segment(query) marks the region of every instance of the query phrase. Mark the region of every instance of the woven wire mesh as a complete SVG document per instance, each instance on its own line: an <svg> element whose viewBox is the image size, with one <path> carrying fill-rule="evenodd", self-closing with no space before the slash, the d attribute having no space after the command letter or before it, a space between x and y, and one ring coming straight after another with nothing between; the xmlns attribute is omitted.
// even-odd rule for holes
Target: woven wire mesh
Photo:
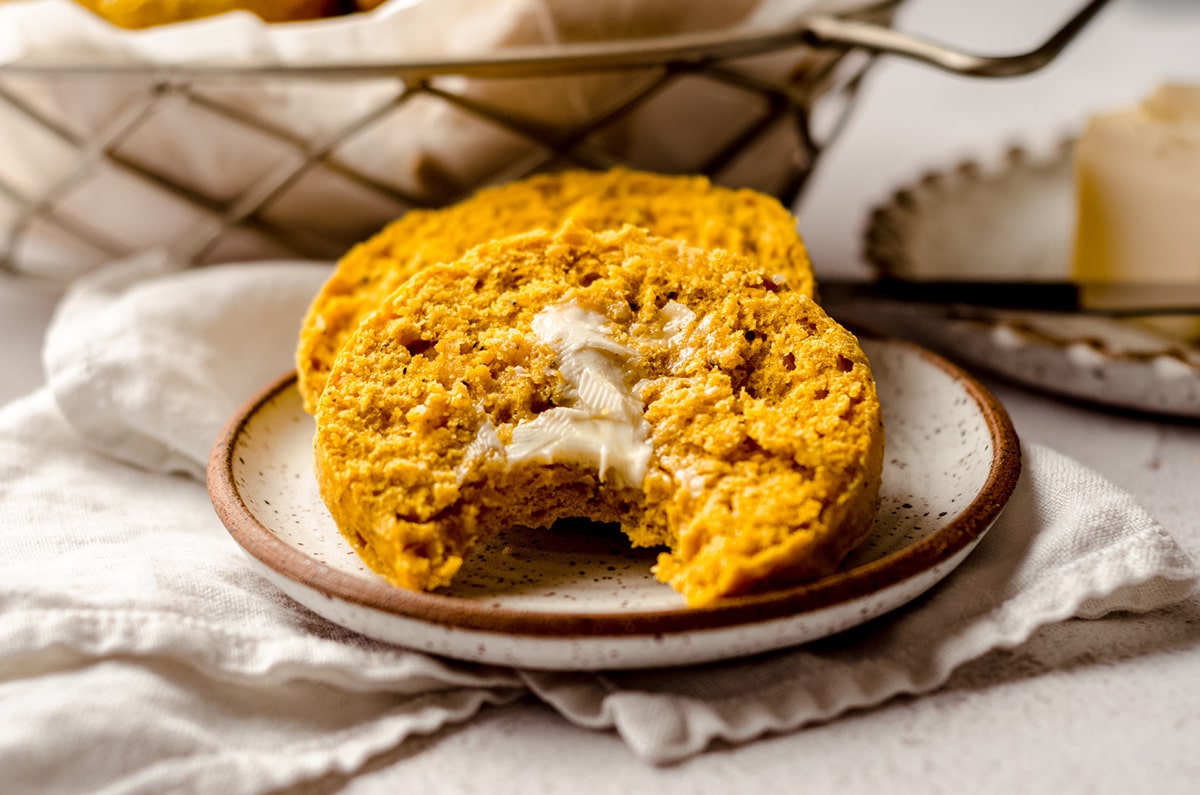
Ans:
<svg viewBox="0 0 1200 795"><path fill-rule="evenodd" d="M564 57L543 58L492 75L467 63L420 70L405 66L232 72L199 69L87 70L0 70L0 105L60 152L61 169L33 189L0 171L0 268L19 272L45 239L55 252L70 251L80 269L135 252L147 242L162 244L151 235L123 235L114 229L138 222L121 216L121 199L92 189L99 173L163 204L186 209L186 221L167 235L175 256L196 263L233 259L240 251L229 239L253 237L253 248L278 255L325 259L337 256L391 218L413 208L443 206L480 188L553 169L622 167L705 174L720 184L756 186L790 202L798 196L822 149L836 136L871 57L841 48L813 48L792 40L758 56L787 60L784 74L765 75L758 58L720 57L702 48L656 60L612 58L592 69ZM467 181L433 161L417 165L421 179L407 185L392 179L366 156L350 151L415 105L429 108L433 102L451 110L452 118L487 127L506 155ZM139 153L140 140L166 114L183 108L200 129L216 124L264 145L264 156L234 191L212 188L172 163L146 161ZM629 122L686 83L696 90L738 95L747 113L716 113L719 132L696 158L672 163L670 154L637 158L620 145ZM281 83L309 82L329 96L352 81L375 81L379 99L314 135L302 135L256 111L254 95ZM546 124L503 99L537 93L559 80L618 75L619 88L583 120L569 126ZM60 94L84 98L97 81L120 81L124 102L87 130L37 100L49 81ZM337 184L326 204L291 213L286 206L292 189L318 175L320 184ZM864 21L887 26L897 2L883 2L857 14Z"/></svg>

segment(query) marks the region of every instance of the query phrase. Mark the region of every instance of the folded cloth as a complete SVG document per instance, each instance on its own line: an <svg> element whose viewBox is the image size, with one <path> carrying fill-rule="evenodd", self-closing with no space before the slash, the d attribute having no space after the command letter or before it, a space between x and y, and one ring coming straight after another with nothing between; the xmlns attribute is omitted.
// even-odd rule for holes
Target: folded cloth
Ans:
<svg viewBox="0 0 1200 795"><path fill-rule="evenodd" d="M273 376L290 370L300 316L328 274L328 266L315 263L279 263L180 272L170 279L157 278L179 269L163 252L152 252L114 264L80 281L59 306L43 355L48 382L59 405L86 442L114 457L154 471L179 472L203 480L207 455L218 430L246 398Z"/></svg>
<svg viewBox="0 0 1200 795"><path fill-rule="evenodd" d="M1074 616L1096 618L1117 610L1150 611L1183 599L1195 586L1197 570L1163 528L1121 490L1078 464L1044 447L1026 444L1024 470L1008 509L972 555L942 584L907 608L835 638L746 660L668 671L545 673L450 662L366 639L310 614L253 573L210 509L199 475L212 440L236 405L287 367L302 311L325 269L307 264L228 266L169 274L161 259L146 258L113 266L78 283L61 304L46 341L48 387L0 410L0 672L0 763L7 791L262 792L333 772L352 773L371 755L531 691L577 725L616 730L639 758L658 763L687 758L718 740L743 742L942 685L957 665L1021 642L1039 627Z"/></svg>

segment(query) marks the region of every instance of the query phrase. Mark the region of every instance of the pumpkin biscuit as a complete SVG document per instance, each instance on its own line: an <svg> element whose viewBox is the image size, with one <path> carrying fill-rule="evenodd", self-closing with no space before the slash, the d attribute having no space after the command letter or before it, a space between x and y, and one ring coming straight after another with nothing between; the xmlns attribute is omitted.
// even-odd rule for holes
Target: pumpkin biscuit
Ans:
<svg viewBox="0 0 1200 795"><path fill-rule="evenodd" d="M775 588L831 573L869 531L877 508L884 444L881 414L869 363L853 335L829 318L811 298L746 257L651 236L633 227L596 234L569 223L556 234L535 232L483 244L453 263L433 266L406 282L364 320L338 357L316 411L315 468L321 494L343 534L371 568L399 587L426 591L449 583L477 541L511 526L548 527L559 518L582 517L619 524L635 546L663 546L654 572L697 606L728 596Z"/></svg>
<svg viewBox="0 0 1200 795"><path fill-rule="evenodd" d="M722 248L754 258L771 273L783 275L795 291L813 294L813 274L793 216L775 199L753 191L718 188L702 177L662 175L617 169L605 172L567 172L540 176L481 191L472 198L443 210L411 211L373 237L349 251L314 300L303 323L296 358L301 393L307 410L313 412L335 357L360 321L412 274L429 265L456 260L474 246L498 238L539 229L555 230L568 218L594 231L614 230L631 223L661 237L678 238L701 248Z"/></svg>

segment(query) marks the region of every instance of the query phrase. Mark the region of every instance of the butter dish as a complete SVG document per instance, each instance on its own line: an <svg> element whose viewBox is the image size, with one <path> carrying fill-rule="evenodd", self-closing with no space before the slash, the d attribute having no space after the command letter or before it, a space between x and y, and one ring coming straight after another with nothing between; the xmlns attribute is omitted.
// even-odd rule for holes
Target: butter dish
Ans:
<svg viewBox="0 0 1200 795"><path fill-rule="evenodd" d="M936 304L832 293L825 301L834 315L907 336L957 360L1047 392L1107 406L1179 417L1200 417L1200 316L1189 310L1167 315L1147 310L1147 317L1119 318L1102 314L944 302ZM933 174L899 190L871 216L865 238L865 257L881 279L901 281L917 294L922 282L1005 282L1015 290L1028 283L1031 297L1048 285L1068 283L1071 275L1076 217L1073 171L1073 140L1040 147L1017 147Z"/></svg>

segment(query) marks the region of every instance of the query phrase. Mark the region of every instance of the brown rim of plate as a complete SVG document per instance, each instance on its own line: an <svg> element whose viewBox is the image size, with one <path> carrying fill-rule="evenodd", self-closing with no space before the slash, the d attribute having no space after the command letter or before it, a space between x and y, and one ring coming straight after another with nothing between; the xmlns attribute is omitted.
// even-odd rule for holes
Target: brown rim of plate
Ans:
<svg viewBox="0 0 1200 795"><path fill-rule="evenodd" d="M233 477L233 455L239 435L251 417L282 391L295 388L294 372L279 379L251 400L234 416L213 448L207 471L208 490L217 515L245 552L272 570L327 597L386 613L432 624L494 633L549 637L646 636L724 628L783 618L829 607L890 587L948 560L978 540L998 516L1014 490L1022 466L1019 442L1009 416L996 398L973 377L941 357L912 343L888 338L888 344L903 345L961 382L984 416L993 442L993 458L986 482L971 503L945 527L917 543L866 564L815 581L767 593L725 599L707 607L664 610L594 613L554 613L496 608L483 601L400 589L381 580L369 581L334 569L282 541L251 514L238 492Z"/></svg>

